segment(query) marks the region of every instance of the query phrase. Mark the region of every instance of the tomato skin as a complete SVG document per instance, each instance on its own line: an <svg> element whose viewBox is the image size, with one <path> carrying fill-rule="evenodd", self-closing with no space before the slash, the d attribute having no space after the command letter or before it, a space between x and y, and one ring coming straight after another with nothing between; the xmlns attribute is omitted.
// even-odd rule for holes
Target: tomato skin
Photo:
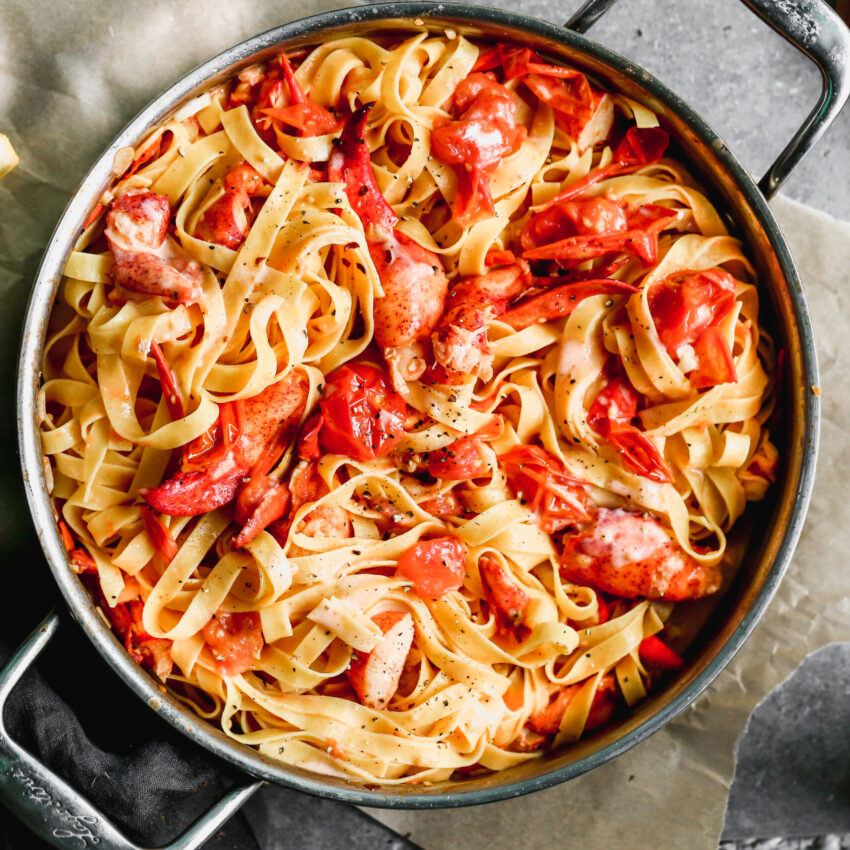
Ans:
<svg viewBox="0 0 850 850"><path fill-rule="evenodd" d="M669 144L669 134L659 127L652 127L644 128L632 127L626 133L623 139L614 151L614 161L623 166L642 165L657 162L661 159Z"/></svg>
<svg viewBox="0 0 850 850"><path fill-rule="evenodd" d="M730 346L717 327L735 306L736 280L726 271L716 268L702 271L680 271L653 283L648 294L650 310L660 339L671 358L678 361L680 348L689 345L693 347L698 365L690 374L691 384L697 388L713 387L719 384L738 381Z"/></svg>
<svg viewBox="0 0 850 850"><path fill-rule="evenodd" d="M493 214L494 208L489 188L489 175L505 156L516 150L526 136L526 128L517 124L516 103L511 92L499 83L492 74L472 73L459 84L453 97L453 108L459 116L457 120L444 119L436 122L431 134L431 149L437 158L448 165L455 166L458 179L457 196L452 206L453 217L463 226L472 224L483 216Z"/></svg>
<svg viewBox="0 0 850 850"><path fill-rule="evenodd" d="M626 378L622 376L618 376L610 381L599 393L588 411L587 424L595 430L603 418L619 424L628 424L637 414L639 395Z"/></svg>
<svg viewBox="0 0 850 850"><path fill-rule="evenodd" d="M625 376L619 375L608 382L598 394L587 414L587 424L609 442L619 452L629 470L660 483L668 483L673 480L669 469L657 446L631 421L636 417L641 397Z"/></svg>
<svg viewBox="0 0 850 850"><path fill-rule="evenodd" d="M402 438L407 409L404 399L392 389L388 376L382 369L366 364L351 364L343 366L328 376L323 400L320 404L322 424L318 434L318 442L326 452L345 455L363 462L388 454Z"/></svg>
<svg viewBox="0 0 850 850"><path fill-rule="evenodd" d="M572 524L589 520L592 504L582 481L567 473L560 461L541 447L533 445L523 445L514 448L499 457L501 463L515 492L536 516L540 528L547 533L552 534Z"/></svg>
<svg viewBox="0 0 850 850"><path fill-rule="evenodd" d="M572 136L578 136L591 117L601 95L596 94L583 74L574 71L570 78L554 79L549 75L531 73L523 77L523 82L538 99L547 104L554 110L556 123Z"/></svg>
<svg viewBox="0 0 850 850"><path fill-rule="evenodd" d="M462 544L451 535L417 542L409 548L399 557L396 568L396 574L412 582L414 591L423 599L439 599L447 593L460 587L465 573L465 553Z"/></svg>
<svg viewBox="0 0 850 850"><path fill-rule="evenodd" d="M428 472L435 478L446 480L465 480L486 474L486 466L479 451L480 437L472 435L460 438L442 449L430 452L428 458Z"/></svg>
<svg viewBox="0 0 850 850"><path fill-rule="evenodd" d="M202 629L203 637L210 648L219 668L224 675L231 676L246 672L258 657L264 644L259 615L255 612L233 613L218 611L215 615Z"/></svg>
<svg viewBox="0 0 850 850"><path fill-rule="evenodd" d="M642 640L638 649L641 660L646 664L653 665L664 669L677 670L684 666L684 661L676 652L671 649L658 637L654 635Z"/></svg>
<svg viewBox="0 0 850 850"><path fill-rule="evenodd" d="M504 156L514 151L525 136L525 129L516 125L516 104L512 94L490 75L477 73L465 78L456 89L453 102L455 110L460 113L459 119L435 128L431 137L432 149L437 157L447 164L465 165L472 169L488 171L496 167Z"/></svg>

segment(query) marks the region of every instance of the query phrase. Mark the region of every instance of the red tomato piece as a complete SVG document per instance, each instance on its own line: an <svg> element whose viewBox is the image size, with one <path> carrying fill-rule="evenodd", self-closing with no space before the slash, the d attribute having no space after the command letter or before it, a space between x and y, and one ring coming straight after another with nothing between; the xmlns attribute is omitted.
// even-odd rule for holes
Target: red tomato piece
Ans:
<svg viewBox="0 0 850 850"><path fill-rule="evenodd" d="M502 67L506 81L523 76L529 73L533 73L563 78L568 78L580 73L576 70L544 63L541 57L531 49L502 44L484 53L480 54L473 68L473 72L493 70Z"/></svg>
<svg viewBox="0 0 850 850"><path fill-rule="evenodd" d="M485 474L487 469L479 450L481 438L474 435L460 438L444 448L428 453L428 471L433 477L446 480L466 480Z"/></svg>
<svg viewBox="0 0 850 850"><path fill-rule="evenodd" d="M454 94L453 105L456 112L460 113L458 120L448 122L434 129L431 136L431 146L436 156L446 164L461 165L484 171L491 170L497 166L503 157L517 148L526 135L525 129L516 123L516 103L512 94L489 74L471 74L459 84Z"/></svg>
<svg viewBox="0 0 850 850"><path fill-rule="evenodd" d="M587 414L587 423L616 449L630 469L638 474L660 483L672 482L672 475L661 453L655 445L632 421L636 417L641 397L625 376L621 375L612 379L598 394Z"/></svg>
<svg viewBox="0 0 850 850"><path fill-rule="evenodd" d="M552 534L572 524L589 520L592 505L583 482L569 474L558 459L537 445L519 446L500 456L499 459L518 498L536 515L541 529L547 533Z"/></svg>
<svg viewBox="0 0 850 850"><path fill-rule="evenodd" d="M454 537L446 536L417 542L400 556L397 563L396 574L411 581L415 592L423 599L437 599L461 586L465 572L465 553L462 544Z"/></svg>
<svg viewBox="0 0 850 850"><path fill-rule="evenodd" d="M658 637L653 635L642 640L639 646L639 655L644 663L666 669L676 670L684 667L684 660Z"/></svg>
<svg viewBox="0 0 850 850"><path fill-rule="evenodd" d="M345 455L358 460L369 460L388 454L397 444L403 435L407 409L405 401L392 387L388 375L380 368L364 364L348 364L328 376L323 400L320 405L323 422L319 434L319 442L324 451Z"/></svg>
<svg viewBox="0 0 850 850"><path fill-rule="evenodd" d="M85 549L79 547L71 549L69 553L71 566L72 570L78 574L89 573L97 573L97 565L93 558Z"/></svg>
<svg viewBox="0 0 850 850"><path fill-rule="evenodd" d="M599 393L590 408L587 415L587 422L590 427L596 429L602 420L606 419L619 424L628 424L637 414L640 399L640 395L624 376L618 376L611 380Z"/></svg>
<svg viewBox="0 0 850 850"><path fill-rule="evenodd" d="M202 630L202 634L214 657L222 674L228 676L233 676L245 672L258 659L264 643L259 615L255 612L233 613L218 611Z"/></svg>
<svg viewBox="0 0 850 850"><path fill-rule="evenodd" d="M660 339L672 356L676 356L677 349L684 344L694 344L703 331L727 315L734 305L736 286L735 281L729 273L719 269L704 271L684 271L676 272L652 284L648 296L650 308Z"/></svg>
<svg viewBox="0 0 850 850"><path fill-rule="evenodd" d="M579 72L573 71L571 76L559 79L554 78L550 75L532 73L523 77L523 82L539 100L549 105L555 112L555 120L570 136L577 137L590 119L601 96L594 93L586 77Z"/></svg>
<svg viewBox="0 0 850 850"><path fill-rule="evenodd" d="M669 144L669 134L659 127L640 128L634 127L628 130L620 143L614 151L614 162L621 166L644 165L657 162L661 159Z"/></svg>
<svg viewBox="0 0 850 850"><path fill-rule="evenodd" d="M724 383L737 383L737 373L733 357L728 342L718 327L710 327L703 332L693 346L698 365L689 377L693 386L697 388L708 388Z"/></svg>
<svg viewBox="0 0 850 850"><path fill-rule="evenodd" d="M472 73L458 85L453 98L453 108L459 115L458 120L445 120L434 127L431 134L431 148L435 156L443 162L456 167L459 181L457 197L453 206L453 216L462 225L469 225L486 214L494 214L487 175L496 168L503 158L517 149L527 134L525 128L517 124L516 105L513 95L490 74Z"/></svg>
<svg viewBox="0 0 850 850"><path fill-rule="evenodd" d="M660 339L671 358L678 361L680 348L689 345L693 347L698 365L690 376L695 387L710 387L720 383L737 381L737 377L731 350L727 341L716 327L735 306L736 280L726 271L719 269L701 271L680 271L653 283L648 294L649 307Z"/></svg>
<svg viewBox="0 0 850 850"><path fill-rule="evenodd" d="M76 546L74 539L66 523L62 520L58 520L58 525L62 540L67 552L71 552Z"/></svg>

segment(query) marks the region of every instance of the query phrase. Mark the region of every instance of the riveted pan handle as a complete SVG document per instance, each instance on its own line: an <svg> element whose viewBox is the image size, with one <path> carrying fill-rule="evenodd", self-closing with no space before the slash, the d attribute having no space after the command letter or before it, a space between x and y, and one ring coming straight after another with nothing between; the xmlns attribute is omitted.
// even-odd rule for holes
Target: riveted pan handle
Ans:
<svg viewBox="0 0 850 850"><path fill-rule="evenodd" d="M59 627L59 616L52 612L33 632L0 673L0 800L37 835L55 847L81 848L96 847L100 850L139 850L138 846L124 837L118 829L78 792L10 738L1 719L7 698L23 674L46 646ZM255 782L228 793L191 826L165 850L195 850L203 845L240 807L263 783Z"/></svg>
<svg viewBox="0 0 850 850"><path fill-rule="evenodd" d="M821 94L817 104L791 140L759 182L759 187L767 199L773 196L800 160L817 141L837 116L850 94L850 32L836 13L821 0L743 0L749 8L813 61L821 71L823 83ZM616 0L588 0L569 20L566 26L580 33L586 32L613 4Z"/></svg>

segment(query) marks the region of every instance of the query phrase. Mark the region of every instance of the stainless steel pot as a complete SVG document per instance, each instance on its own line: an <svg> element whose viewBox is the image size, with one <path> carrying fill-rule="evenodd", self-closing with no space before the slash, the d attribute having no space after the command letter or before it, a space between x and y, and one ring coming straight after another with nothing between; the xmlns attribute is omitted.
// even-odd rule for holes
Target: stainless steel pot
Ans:
<svg viewBox="0 0 850 850"><path fill-rule="evenodd" d="M580 775L617 756L658 730L696 698L732 658L765 610L788 563L801 530L811 491L819 433L819 403L810 388L818 383L815 350L806 302L788 248L765 202L838 113L850 91L850 34L835 14L818 0L744 0L757 14L817 63L823 74L823 91L816 108L757 186L721 140L691 108L644 69L582 35L614 0L591 0L562 28L517 14L482 7L426 2L390 3L331 12L282 26L230 49L190 73L142 111L104 152L73 196L48 245L30 299L20 355L17 415L22 468L30 508L48 563L74 617L114 670L152 709L187 736L258 780L228 795L170 847L197 848L265 781L354 804L383 807L432 808L478 804L532 792ZM727 212L747 244L760 276L766 315L787 355L781 476L769 504L762 505L744 562L735 582L690 653L688 666L664 690L649 697L624 722L570 748L497 774L426 787L403 787L377 790L281 765L231 740L159 690L154 680L130 658L98 613L77 577L69 570L45 484L35 402L47 322L66 257L81 226L111 176L113 154L121 146L137 144L149 128L190 98L249 64L269 58L281 50L309 46L342 34L401 33L414 23L438 30L449 28L466 35L523 43L589 72L607 87L644 102L657 112L719 206ZM0 721L0 798L29 826L57 847L69 839L113 849L135 847L84 798L10 739ZM0 675L0 710L11 689L59 627L58 615L50 614Z"/></svg>

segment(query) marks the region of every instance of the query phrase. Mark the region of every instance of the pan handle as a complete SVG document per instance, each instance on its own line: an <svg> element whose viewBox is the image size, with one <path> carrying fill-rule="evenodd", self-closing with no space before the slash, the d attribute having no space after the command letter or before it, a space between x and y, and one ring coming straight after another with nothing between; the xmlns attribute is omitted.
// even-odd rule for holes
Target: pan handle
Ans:
<svg viewBox="0 0 850 850"><path fill-rule="evenodd" d="M768 200L773 196L801 159L818 140L837 116L850 94L850 31L834 10L821 0L742 0L748 7L814 62L820 70L823 82L821 94L818 102L791 140L759 182L759 188ZM615 0L587 0L565 25L569 28L583 34L608 10Z"/></svg>
<svg viewBox="0 0 850 850"><path fill-rule="evenodd" d="M57 848L81 848L96 847L100 850L139 850L138 846L130 841L97 809L68 784L9 737L2 718L6 700L24 672L29 668L59 628L59 616L52 611L17 651L0 673L0 800L38 836ZM198 850L261 786L263 782L255 782L228 793L164 850Z"/></svg>

